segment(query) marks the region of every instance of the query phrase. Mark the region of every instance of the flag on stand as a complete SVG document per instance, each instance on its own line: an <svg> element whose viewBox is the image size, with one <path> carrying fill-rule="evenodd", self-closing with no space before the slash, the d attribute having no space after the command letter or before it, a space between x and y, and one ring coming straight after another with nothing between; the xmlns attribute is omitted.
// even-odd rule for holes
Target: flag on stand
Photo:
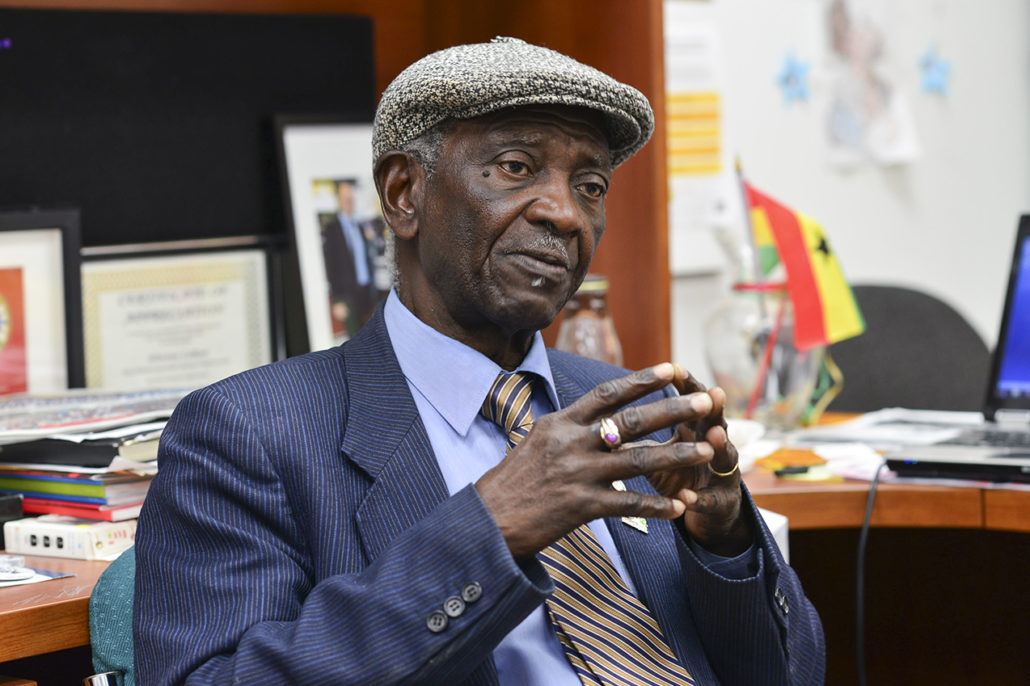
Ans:
<svg viewBox="0 0 1030 686"><path fill-rule="evenodd" d="M744 186L751 217L751 225L762 275L767 275L779 262L783 265L794 311L795 345L800 351L831 343L861 334L866 326L851 290L843 275L839 264L820 225L810 217L790 209L744 182Z"/></svg>

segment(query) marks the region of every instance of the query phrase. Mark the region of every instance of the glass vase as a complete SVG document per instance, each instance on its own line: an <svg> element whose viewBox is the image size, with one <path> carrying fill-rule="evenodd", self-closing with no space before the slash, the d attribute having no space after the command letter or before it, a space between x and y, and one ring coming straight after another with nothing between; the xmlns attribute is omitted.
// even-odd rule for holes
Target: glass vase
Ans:
<svg viewBox="0 0 1030 686"><path fill-rule="evenodd" d="M794 338L794 313L788 293L783 283L738 283L705 321L704 338L706 355L717 385L723 388L727 395L726 416L759 421L769 429L790 430L799 427L801 417L810 402L825 351L822 346L800 351L796 346Z"/></svg>

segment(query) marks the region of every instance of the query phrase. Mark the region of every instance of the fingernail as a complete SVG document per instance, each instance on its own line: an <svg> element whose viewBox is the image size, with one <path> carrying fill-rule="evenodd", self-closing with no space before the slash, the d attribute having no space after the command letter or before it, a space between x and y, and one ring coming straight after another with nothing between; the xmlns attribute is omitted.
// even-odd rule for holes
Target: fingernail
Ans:
<svg viewBox="0 0 1030 686"><path fill-rule="evenodd" d="M699 413L707 413L711 411L713 406L710 396L706 393L696 393L691 395L690 400L690 407L695 411Z"/></svg>
<svg viewBox="0 0 1030 686"><path fill-rule="evenodd" d="M688 489L682 489L679 494L679 500L686 505L692 505L696 503L698 499L698 496L696 492Z"/></svg>
<svg viewBox="0 0 1030 686"><path fill-rule="evenodd" d="M689 375L684 367L677 363L674 364L674 369L676 376L686 379Z"/></svg>
<svg viewBox="0 0 1030 686"><path fill-rule="evenodd" d="M665 362L667 363L662 363L653 367L653 374L660 379L670 381L674 378L674 367L671 363Z"/></svg>
<svg viewBox="0 0 1030 686"><path fill-rule="evenodd" d="M686 509L686 505L682 501L677 499L673 499L672 502L675 513L675 517L680 517L685 513Z"/></svg>
<svg viewBox="0 0 1030 686"><path fill-rule="evenodd" d="M697 456L704 457L714 457L714 450L711 445L705 442L692 443L683 442L675 444L675 449L677 457L682 458L692 458Z"/></svg>

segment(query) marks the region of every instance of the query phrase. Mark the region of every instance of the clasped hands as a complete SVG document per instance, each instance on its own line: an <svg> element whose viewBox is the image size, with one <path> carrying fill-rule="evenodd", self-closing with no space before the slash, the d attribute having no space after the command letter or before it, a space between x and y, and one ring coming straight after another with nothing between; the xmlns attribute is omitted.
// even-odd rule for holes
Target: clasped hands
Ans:
<svg viewBox="0 0 1030 686"><path fill-rule="evenodd" d="M719 388L707 389L680 366L665 363L600 384L570 406L537 419L527 437L495 467L482 476L475 485L516 559L529 557L582 524L601 517L626 516L680 520L689 535L709 551L726 556L742 553L751 543L751 532L741 513L741 491L736 449L728 440L724 415L725 393ZM611 489L612 481L646 475L659 495ZM601 437L600 422L610 416L624 444L611 450ZM635 407L626 405L671 384L680 394ZM674 437L663 443L637 440L663 428L674 429Z"/></svg>

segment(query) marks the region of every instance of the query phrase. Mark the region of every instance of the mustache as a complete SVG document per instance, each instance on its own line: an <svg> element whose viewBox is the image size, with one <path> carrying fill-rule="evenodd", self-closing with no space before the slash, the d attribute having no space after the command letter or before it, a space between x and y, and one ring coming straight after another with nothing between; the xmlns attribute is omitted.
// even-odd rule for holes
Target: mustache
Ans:
<svg viewBox="0 0 1030 686"><path fill-rule="evenodd" d="M538 234L527 244L523 248L548 253L553 253L559 255L567 264L569 261L569 253L566 241L552 233L548 232Z"/></svg>

